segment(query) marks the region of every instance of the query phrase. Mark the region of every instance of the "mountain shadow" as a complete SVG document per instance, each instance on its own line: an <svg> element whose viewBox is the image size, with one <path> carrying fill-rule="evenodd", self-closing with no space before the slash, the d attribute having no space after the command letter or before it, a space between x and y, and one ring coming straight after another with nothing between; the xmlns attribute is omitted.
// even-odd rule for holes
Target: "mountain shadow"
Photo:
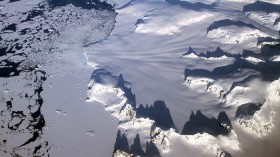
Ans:
<svg viewBox="0 0 280 157"><path fill-rule="evenodd" d="M186 68L185 71L185 79L189 76L193 76L214 78L218 77L221 78L227 78L231 75L235 73L236 73L242 69L250 69L255 70L261 73L263 77L263 80L269 81L277 79L280 75L280 62L260 62L256 64L254 64L240 57L236 57L234 63L227 65L215 68L213 69L215 70L210 71L203 69L190 69Z"/></svg>
<svg viewBox="0 0 280 157"><path fill-rule="evenodd" d="M131 146L131 150L130 151L135 155L143 156L145 153L142 149L140 139L139 134L137 134L134 140L134 142Z"/></svg>
<svg viewBox="0 0 280 157"><path fill-rule="evenodd" d="M247 103L246 104L240 105L237 110L236 113L235 117L237 118L248 119L254 115L255 113L256 112L260 110L262 105L263 104Z"/></svg>
<svg viewBox="0 0 280 157"><path fill-rule="evenodd" d="M224 157L231 157L233 156L229 153L225 151L224 152Z"/></svg>
<svg viewBox="0 0 280 157"><path fill-rule="evenodd" d="M150 141L146 143L146 157L161 157L160 153L156 146L153 142Z"/></svg>
<svg viewBox="0 0 280 157"><path fill-rule="evenodd" d="M169 110L166 106L165 102L163 101L157 100L159 101L155 101L153 105L144 107L142 104L137 108L136 113L136 117L138 118L142 117L147 118L149 118L155 121L156 126L157 126L165 130L167 130L171 128L174 128L176 131L176 128L174 124Z"/></svg>
<svg viewBox="0 0 280 157"><path fill-rule="evenodd" d="M274 45L272 44L264 44L261 48L261 56L263 56L269 59L275 56L279 56L280 54L280 42L278 42L278 43Z"/></svg>
<svg viewBox="0 0 280 157"><path fill-rule="evenodd" d="M243 11L247 12L256 11L263 11L267 13L267 14L275 12L278 12L279 14L280 10L280 5L270 3L261 1L256 1L256 2L249 4L248 4L243 7Z"/></svg>
<svg viewBox="0 0 280 157"><path fill-rule="evenodd" d="M118 77L113 75L113 74L103 69L96 69L98 70L94 70L92 74L90 79L93 80L94 80L94 82L102 84L112 83L116 83L118 79Z"/></svg>
<svg viewBox="0 0 280 157"><path fill-rule="evenodd" d="M280 43L280 39L279 38L265 37L258 37L258 40L257 45L260 45L261 43L268 42Z"/></svg>
<svg viewBox="0 0 280 157"><path fill-rule="evenodd" d="M264 60L265 61L270 62L272 58L280 55L280 40L278 37L277 39L269 37L258 37L258 41L257 44L263 46L261 47L261 51L260 53L256 53L252 51L248 50L243 50L242 58L243 57L253 57ZM274 42L270 44L266 42Z"/></svg>
<svg viewBox="0 0 280 157"><path fill-rule="evenodd" d="M273 25L277 25L280 21L280 17L276 18Z"/></svg>
<svg viewBox="0 0 280 157"><path fill-rule="evenodd" d="M130 146L129 147L128 140L125 134L121 134L121 132L122 131L118 130L117 136L114 148L114 153L118 150L120 150L130 154L133 154L134 156L149 157L161 157L160 153L156 146L153 142L149 141L146 142L146 152L143 151L141 144L141 142L139 134L138 133L134 139L134 143Z"/></svg>
<svg viewBox="0 0 280 157"><path fill-rule="evenodd" d="M243 69L250 69L255 70L261 73L263 80L270 81L277 79L280 75L280 61L272 61L273 58L280 55L280 39L276 39L269 37L258 37L258 44L263 44L260 53L256 53L256 52L244 49L242 54L232 54L224 51L219 47L214 51L201 52L197 52L190 46L188 50L183 56L191 54L194 54L199 57L206 57L204 58L216 57L216 58L224 56L233 58L236 60L231 64L227 65L218 67L210 71L203 69L193 69L185 68L185 78L189 76L207 77L212 78L218 77L226 78L235 73ZM263 60L265 62L252 63L244 58L252 57ZM268 44L265 42L273 42L273 44Z"/></svg>
<svg viewBox="0 0 280 157"><path fill-rule="evenodd" d="M127 103L132 104L130 105L134 108L132 109L136 109L136 97L134 93L133 95L131 88L127 87L125 84L125 82L121 73L118 78L117 86L115 87L122 89L122 90L124 93L124 95L127 99Z"/></svg>
<svg viewBox="0 0 280 157"><path fill-rule="evenodd" d="M126 134L121 134L121 131L119 130L118 129L117 136L114 148L114 152L118 151L116 150L121 150L126 152L130 152L130 150L127 138L125 135Z"/></svg>
<svg viewBox="0 0 280 157"><path fill-rule="evenodd" d="M209 4L205 4L200 2L192 3L187 1L175 0L166 0L168 3L176 5L179 5L184 8L191 10L198 10L207 9L211 10L215 8L215 7L219 5L216 3Z"/></svg>
<svg viewBox="0 0 280 157"><path fill-rule="evenodd" d="M280 39L276 39L269 37L258 37L258 45L263 44L261 48L260 54L253 51L244 49L242 53L243 54L232 54L227 52L223 50L219 47L217 47L215 51L199 52L197 52L194 48L190 47L189 47L187 52L183 54L183 56L191 54L194 54L199 57L209 58L214 57L218 58L223 56L230 57L237 59L247 58L248 57L252 57L260 59L265 61L270 62L271 58L276 56L280 55ZM273 42L276 44L264 44L262 43L267 43L265 42Z"/></svg>
<svg viewBox="0 0 280 157"><path fill-rule="evenodd" d="M230 88L227 92L225 92L223 97L225 98L234 88L238 86L247 87L249 86L249 82L250 82L255 79L257 78L262 79L262 78L261 76L256 74L257 75L251 75L247 77L242 80L233 82Z"/></svg>
<svg viewBox="0 0 280 157"><path fill-rule="evenodd" d="M245 23L246 22L241 21L237 20L239 21L235 21L228 19L224 19L222 20L216 21L211 24L207 29L207 33L215 29L217 29L221 27L233 26L242 27L246 27L254 29L257 29L254 25Z"/></svg>
<svg viewBox="0 0 280 157"><path fill-rule="evenodd" d="M184 54L183 55L183 56L191 54L195 54L197 56L207 58L214 57L218 58L219 57L225 56L230 57L236 57L240 55L231 54L222 50L220 47L217 47L215 51L207 51L206 53L200 52L200 53L195 51L192 47L189 47L188 51Z"/></svg>
<svg viewBox="0 0 280 157"><path fill-rule="evenodd" d="M184 135L193 135L199 133L207 133L214 136L223 135L228 135L231 131L232 126L230 121L226 113L224 112L220 112L217 119L215 118L211 118L211 119L202 114L201 111L197 111L197 112L195 115L192 111L190 118L190 120L186 122L183 128L182 133Z"/></svg>

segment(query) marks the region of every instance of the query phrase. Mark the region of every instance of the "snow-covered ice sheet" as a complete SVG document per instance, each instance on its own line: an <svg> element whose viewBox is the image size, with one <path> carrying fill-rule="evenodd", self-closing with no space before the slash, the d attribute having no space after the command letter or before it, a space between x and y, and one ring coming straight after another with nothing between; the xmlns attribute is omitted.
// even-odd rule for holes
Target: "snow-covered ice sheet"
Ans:
<svg viewBox="0 0 280 157"><path fill-rule="evenodd" d="M14 1L2 0L0 4L0 60L1 108L0 156L130 156L135 155L151 157L170 156L214 156L236 157L277 156L279 143L279 91L280 63L279 32L280 16L279 1L227 0L209 0L205 1L191 0L132 0L56 1L26 0Z"/></svg>

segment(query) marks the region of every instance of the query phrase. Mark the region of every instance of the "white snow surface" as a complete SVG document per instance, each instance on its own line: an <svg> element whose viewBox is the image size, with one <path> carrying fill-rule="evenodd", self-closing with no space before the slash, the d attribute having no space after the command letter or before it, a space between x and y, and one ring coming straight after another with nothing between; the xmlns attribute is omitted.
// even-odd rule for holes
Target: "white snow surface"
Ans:
<svg viewBox="0 0 280 157"><path fill-rule="evenodd" d="M258 37L267 37L271 35L261 30L244 27L231 26L218 28L206 33L207 26L211 25L212 21L225 19L229 18L233 20L247 19L247 21L251 21L251 19L230 14L221 10L220 12L204 9L198 11L184 8L179 5L172 5L166 1L156 0L145 0L141 1L131 1L117 10L118 14L115 27L110 36L105 40L96 44L84 48L84 52L88 59L88 64L100 69L105 69L117 76L122 73L124 77L129 83L137 98L137 104L149 105L158 100L164 100L170 110L176 126L181 130L185 121L189 116L191 110L208 110L210 106L214 107L217 103L216 98L206 93L198 94L197 91L184 87L184 67L197 67L210 70L217 66L228 65L230 62L224 57L215 58L199 61L191 56L189 59L187 56L182 57L188 47L190 46L207 50L213 50L219 46L225 51L234 54L242 54L243 49L261 51L257 46L257 41ZM216 108L217 111L224 108Z"/></svg>
<svg viewBox="0 0 280 157"><path fill-rule="evenodd" d="M279 31L279 25L272 25L273 21L279 17L279 13L266 14L261 12L252 12L249 16L240 10L246 4L256 2L252 0L236 0L224 1L208 0L203 2L195 0L187 1L193 3L200 2L206 4L219 3L216 9L189 9L179 5L175 5L163 0L109 0L116 5L117 18L114 25L114 13L105 11L87 10L71 5L64 6L45 13L45 18L35 18L31 23L21 23L17 24L17 29L31 28L35 35L45 40L31 43L31 48L20 50L16 53L37 51L40 53L30 53L25 61L25 65L39 65L38 69L46 71L50 77L44 84L44 90L42 94L45 102L42 109L47 124L42 139L51 142L50 154L56 156L92 156L93 152L97 156L111 156L118 129L125 133L130 146L137 133L140 137L142 149L145 150L145 141L153 141L159 150L163 157L177 156L209 157L224 156L224 152L228 152L234 157L253 157L274 156L279 153L279 134L280 124L279 120L280 80L269 82L256 78L248 81L246 85L238 85L231 89L234 82L240 82L252 75L261 75L260 72L250 69L241 69L227 78L218 78L192 76L185 78L184 73L185 68L194 69L202 69L211 71L218 67L234 64L235 59L224 55L220 57L201 57L193 53L184 56L189 47L205 52L212 51L219 47L230 54L242 54L243 49L252 50L258 53L262 50L257 45L258 37L280 38L275 32ZM149 118L136 118L136 113L131 104L127 103L124 91L109 82L105 84L95 82L90 76L93 70L103 69L115 76L122 74L126 82L136 96L136 104L151 105L157 100L163 100L169 109L178 132L173 129L163 130L159 127L153 128L155 121ZM191 135L180 135L185 122L189 120L191 112L201 110L208 118L217 117L220 111L226 111L233 125L233 129L228 136L219 135L216 137L206 133ZM13 98L16 104L23 104L13 106L13 110L24 110L30 102L21 100L19 88L25 89L25 93L32 93L34 87L29 85L31 81L19 81L26 76L21 75L16 78L1 78L1 83L6 84L1 92L1 99L6 100ZM0 30L7 23L16 23L24 18L21 12L30 10L41 1L22 0L11 4L6 1L1 2L1 13L12 15L4 21L0 21ZM234 117L238 106L247 103L259 103L263 102L261 109L249 120L238 119ZM228 26L218 28L207 32L207 28L215 21L225 19L240 20L246 23L253 23L256 29L246 27ZM10 151L28 139L28 133L12 135L1 132L1 136L8 137L8 142L4 149ZM61 34L50 38L35 30L40 24L50 31L57 29ZM264 60L254 57L241 58L254 64L263 63ZM33 143L21 149L16 149L16 153L28 156L24 150L38 145ZM0 36L8 40L19 36L17 31ZM14 61L25 60L17 56L1 56L2 60L8 58ZM113 156L130 156L130 154L119 151ZM280 0L266 1L276 4L280 4ZM24 37L20 37L19 42L31 36L28 34ZM71 19L70 13L81 17ZM280 61L279 56L275 56L273 62ZM20 120L14 119L10 124L16 124ZM152 139L151 139L153 133L160 133ZM88 132L95 133L89 137ZM18 8L17 12L10 8ZM108 31L114 26L113 32ZM224 97L226 91L231 91Z"/></svg>

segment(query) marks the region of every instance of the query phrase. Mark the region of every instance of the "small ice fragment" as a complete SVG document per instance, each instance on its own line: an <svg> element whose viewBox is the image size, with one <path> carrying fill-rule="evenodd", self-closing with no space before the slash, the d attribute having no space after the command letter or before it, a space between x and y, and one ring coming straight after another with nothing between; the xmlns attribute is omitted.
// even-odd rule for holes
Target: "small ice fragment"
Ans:
<svg viewBox="0 0 280 157"><path fill-rule="evenodd" d="M92 138L95 134L95 131L93 130L89 131L88 130L86 134L90 135Z"/></svg>
<svg viewBox="0 0 280 157"><path fill-rule="evenodd" d="M66 115L66 112L62 112L62 110L61 109L57 109L56 112L59 114Z"/></svg>
<svg viewBox="0 0 280 157"><path fill-rule="evenodd" d="M59 114L61 114L61 110L59 109L58 109L55 111Z"/></svg>

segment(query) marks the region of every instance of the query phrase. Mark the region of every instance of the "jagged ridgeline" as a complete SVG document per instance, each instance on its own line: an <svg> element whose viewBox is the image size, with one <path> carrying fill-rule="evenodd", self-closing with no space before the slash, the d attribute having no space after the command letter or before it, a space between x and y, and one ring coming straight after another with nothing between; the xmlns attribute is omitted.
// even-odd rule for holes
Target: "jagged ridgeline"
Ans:
<svg viewBox="0 0 280 157"><path fill-rule="evenodd" d="M53 8L55 7L64 6L68 4L71 4L77 7L81 7L85 9L95 9L110 10L110 11L114 10L114 7L105 0L48 0L48 4Z"/></svg>

